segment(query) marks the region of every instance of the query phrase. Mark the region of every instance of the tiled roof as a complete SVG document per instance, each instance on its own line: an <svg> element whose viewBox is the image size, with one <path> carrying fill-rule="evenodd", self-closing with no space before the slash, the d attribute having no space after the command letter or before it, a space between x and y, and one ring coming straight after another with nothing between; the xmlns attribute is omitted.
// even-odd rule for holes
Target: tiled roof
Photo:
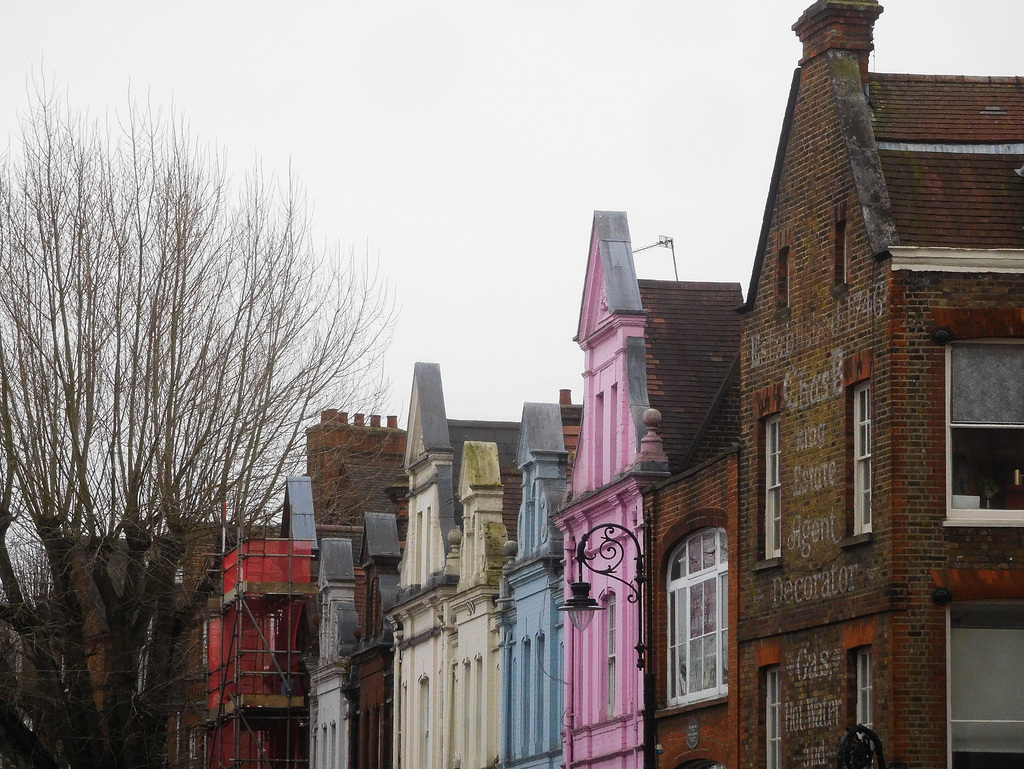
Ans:
<svg viewBox="0 0 1024 769"><path fill-rule="evenodd" d="M891 204L891 212L902 245L971 248L1024 248L1024 181L1014 170L1024 165L1024 78L951 77L871 74L869 98L873 114L873 127Z"/></svg>
<svg viewBox="0 0 1024 769"><path fill-rule="evenodd" d="M1019 156L896 151L880 150L879 154L890 195L892 213L902 245L985 249L1024 248L1024 180L1014 172L1024 160Z"/></svg>
<svg viewBox="0 0 1024 769"><path fill-rule="evenodd" d="M644 307L648 313L646 332L647 362L647 384L650 403L662 413L662 421L659 433L663 440L671 472L681 471L701 428L715 404L739 351L740 335L740 319L734 309L743 301L739 283L706 283L639 280L639 285Z"/></svg>
<svg viewBox="0 0 1024 769"><path fill-rule="evenodd" d="M873 111L875 136L878 141L930 142L954 144L1016 142L1024 141L1024 78L902 75L870 73L869 100Z"/></svg>

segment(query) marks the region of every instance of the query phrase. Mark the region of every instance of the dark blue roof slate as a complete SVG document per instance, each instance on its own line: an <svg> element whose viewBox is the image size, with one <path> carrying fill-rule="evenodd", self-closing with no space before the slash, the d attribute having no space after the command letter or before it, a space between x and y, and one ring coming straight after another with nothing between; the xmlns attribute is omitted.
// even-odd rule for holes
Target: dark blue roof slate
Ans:
<svg viewBox="0 0 1024 769"><path fill-rule="evenodd" d="M418 408L420 438L425 450L451 449L439 363L417 362L414 367L413 389Z"/></svg>
<svg viewBox="0 0 1024 769"><path fill-rule="evenodd" d="M524 403L516 464L521 468L531 460L533 454L537 452L565 452L561 407L557 404Z"/></svg>
<svg viewBox="0 0 1024 769"><path fill-rule="evenodd" d="M343 581L354 581L355 577L352 544L351 540L342 538L326 538L321 541L319 582L322 586L330 582Z"/></svg>
<svg viewBox="0 0 1024 769"><path fill-rule="evenodd" d="M401 557L396 515L392 513L381 513L367 512L364 516L364 542L366 553L370 558L383 557Z"/></svg>
<svg viewBox="0 0 1024 769"><path fill-rule="evenodd" d="M282 518L282 526L281 535L294 541L308 541L313 543L313 549L317 548L316 523L314 515L311 479L305 476L287 478Z"/></svg>
<svg viewBox="0 0 1024 769"><path fill-rule="evenodd" d="M624 313L642 313L642 304L638 288L627 220L625 212L595 211L589 248L593 250L596 241L603 276L605 300L609 314ZM581 302L576 339L582 339L583 333L584 314L587 310L586 293L592 280L590 273L592 262L588 253L587 266L588 273L584 280L584 298Z"/></svg>

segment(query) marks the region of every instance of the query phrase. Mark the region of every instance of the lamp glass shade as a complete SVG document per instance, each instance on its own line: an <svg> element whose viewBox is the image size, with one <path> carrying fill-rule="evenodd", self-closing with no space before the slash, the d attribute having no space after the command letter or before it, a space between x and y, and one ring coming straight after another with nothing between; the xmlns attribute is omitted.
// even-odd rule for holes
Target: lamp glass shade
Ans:
<svg viewBox="0 0 1024 769"><path fill-rule="evenodd" d="M590 583L581 581L570 583L571 597L566 600L560 610L568 613L571 622L578 630L583 631L591 624L594 614L604 609L590 595Z"/></svg>
<svg viewBox="0 0 1024 769"><path fill-rule="evenodd" d="M585 631L592 623L594 616L600 607L594 609L588 608L577 608L568 610L569 619L574 627L581 631Z"/></svg>

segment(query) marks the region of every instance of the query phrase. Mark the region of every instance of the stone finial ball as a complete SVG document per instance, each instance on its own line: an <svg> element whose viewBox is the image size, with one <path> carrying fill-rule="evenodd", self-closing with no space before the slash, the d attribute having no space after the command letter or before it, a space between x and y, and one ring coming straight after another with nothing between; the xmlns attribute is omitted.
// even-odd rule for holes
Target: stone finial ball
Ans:
<svg viewBox="0 0 1024 769"><path fill-rule="evenodd" d="M515 557L518 552L518 544L516 540L507 540L503 547L503 553L505 557L510 558Z"/></svg>
<svg viewBox="0 0 1024 769"><path fill-rule="evenodd" d="M654 408L650 408L645 410L642 416L643 422L648 429L659 427L662 416L660 411Z"/></svg>
<svg viewBox="0 0 1024 769"><path fill-rule="evenodd" d="M457 528L453 528L448 535L448 541L451 546L460 546L463 539L463 533L461 529Z"/></svg>

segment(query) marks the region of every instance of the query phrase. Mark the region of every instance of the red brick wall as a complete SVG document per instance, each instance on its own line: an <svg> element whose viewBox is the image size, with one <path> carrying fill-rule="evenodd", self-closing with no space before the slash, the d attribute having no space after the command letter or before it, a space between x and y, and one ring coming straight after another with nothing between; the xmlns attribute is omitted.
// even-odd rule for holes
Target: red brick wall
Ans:
<svg viewBox="0 0 1024 769"><path fill-rule="evenodd" d="M366 511L387 512L395 508L384 491L403 473L406 432L398 427L379 426L381 419L375 415L368 420L357 414L363 424L349 423L347 414L329 410L322 414L321 422L306 430L307 473L311 478L317 524L362 526L362 516Z"/></svg>
<svg viewBox="0 0 1024 769"><path fill-rule="evenodd" d="M1024 275L895 272L892 277L892 394L890 404L894 422L891 454L894 516L892 589L906 595L905 611L893 619L893 710L902 714L890 724L902 757L912 765L944 766L946 751L946 610L934 604L930 594L939 584L953 590L954 600L1024 599L1024 529L943 525L946 515L946 348L932 341L932 332L941 325L950 328L959 339L990 337L1010 338L1024 336L1021 320L1024 303Z"/></svg>
<svg viewBox="0 0 1024 769"><path fill-rule="evenodd" d="M742 439L739 541L740 613L738 632L741 767L764 766L763 711L764 644L774 650L781 671L783 712L783 763L787 766L827 766L835 764L835 748L854 717L849 700L850 630L865 617L876 617L872 640L876 661L876 710L890 711L889 663L880 648L889 643L890 629L884 613L894 607L890 561L889 438L889 362L884 353L889 331L887 267L871 257L844 138L838 124L827 60L821 56L805 64L754 306L744 319L741 367ZM850 541L852 496L847 471L852 443L850 385L860 379L869 360L875 439L873 449L873 534L865 542ZM763 431L758 430L765 392L781 395L778 411L781 420L782 558L763 561ZM835 283L836 210L846 204L847 283ZM776 254L788 244L789 289L787 306L779 303ZM890 725L875 723L887 746L892 735Z"/></svg>
<svg viewBox="0 0 1024 769"><path fill-rule="evenodd" d="M784 766L835 766L835 747L854 718L852 655L860 645L873 650L875 727L886 747L886 758L915 766L944 767L947 760L946 643L947 611L931 600L936 586L950 586L956 600L1024 597L1024 529L946 525L946 350L931 339L935 328L947 325L958 338L1024 336L1024 276L1002 274L891 272L889 261L878 263L869 252L861 211L835 111L824 57L805 64L755 303L745 316L742 340L739 556L738 692L740 713L738 767L764 767L763 675L766 664L779 664L782 676ZM758 439L759 394L781 387L783 552L779 561L764 562L761 545L763 447ZM865 379L871 383L873 419L873 529L869 537L850 538L852 494L850 385ZM835 210L847 202L848 285L834 284ZM789 306L778 307L775 255L781 243L789 243Z"/></svg>
<svg viewBox="0 0 1024 769"><path fill-rule="evenodd" d="M667 708L667 606L666 579L669 555L690 534L707 527L723 527L728 535L730 564L735 563L738 516L737 480L738 458L734 451L694 471L674 477L648 490L644 497L646 515L653 518L652 593L654 604L651 638L654 648L654 667L657 676L658 740L663 749L658 765L669 769L690 760L703 759L713 760L731 767L737 765L737 701L731 689L728 697L688 706ZM729 627L735 629L739 580L730 572ZM691 721L699 726L699 743L692 751L686 742ZM735 633L731 632L729 638L729 671L736 671Z"/></svg>

